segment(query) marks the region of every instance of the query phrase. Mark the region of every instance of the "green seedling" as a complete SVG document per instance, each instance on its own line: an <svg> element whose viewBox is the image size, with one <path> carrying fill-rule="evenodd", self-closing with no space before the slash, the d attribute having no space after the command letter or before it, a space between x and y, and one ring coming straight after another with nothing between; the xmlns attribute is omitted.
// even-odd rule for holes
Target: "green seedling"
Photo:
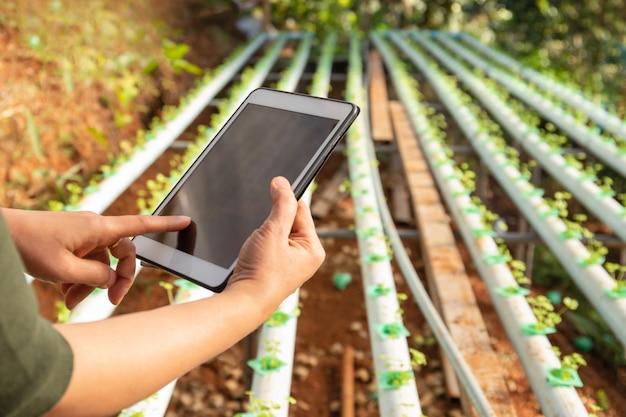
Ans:
<svg viewBox="0 0 626 417"><path fill-rule="evenodd" d="M578 353L572 353L574 354L564 356L561 360L561 368L547 368L547 379L550 384L554 386L565 386L582 387L583 383L577 371L580 367L587 364L582 355ZM561 356L561 351L557 346L553 346L552 349L558 358Z"/></svg>
<svg viewBox="0 0 626 417"><path fill-rule="evenodd" d="M293 317L292 315L279 310L276 310L270 317L266 322L267 325L271 327L279 327L283 325L290 319Z"/></svg>
<svg viewBox="0 0 626 417"><path fill-rule="evenodd" d="M598 198L613 197L617 194L616 193L613 188L614 182L613 178L606 176L601 178L600 182L598 185L600 189L601 190L599 195L597 196Z"/></svg>
<svg viewBox="0 0 626 417"><path fill-rule="evenodd" d="M401 369L406 366L399 360L394 364L392 360L386 355L381 355L381 359L385 360L384 368L387 370L380 373L379 382L381 387L386 390L398 389L411 383L414 379L414 375L412 369ZM416 354L417 358L416 359L419 363L421 360L420 355Z"/></svg>
<svg viewBox="0 0 626 417"><path fill-rule="evenodd" d="M274 341L266 340L266 350L267 354L259 358L248 360L248 365L258 373L264 375L278 370L286 364L281 360L277 357L279 341Z"/></svg>
<svg viewBox="0 0 626 417"><path fill-rule="evenodd" d="M546 331L553 329L562 321L562 317L565 312L569 310L576 310L579 304L577 300L566 296L563 300L563 306L560 310L556 311L554 306L547 297L543 295L540 295L536 297L527 297L528 304L530 305L532 311L536 318L537 322L531 327L538 332Z"/></svg>
<svg viewBox="0 0 626 417"><path fill-rule="evenodd" d="M378 334L381 339L396 339L404 337L409 337L410 333L402 323L386 323L382 324L376 324L376 330Z"/></svg>
<svg viewBox="0 0 626 417"><path fill-rule="evenodd" d="M184 44L177 44L168 39L164 39L162 43L162 50L164 55L168 60L175 73L180 74L184 72L196 75L200 75L202 73L202 69L184 59L185 55L189 52L191 46Z"/></svg>
<svg viewBox="0 0 626 417"><path fill-rule="evenodd" d="M613 278L616 284L616 287L607 291L607 294L612 298L619 298L626 297L626 266L611 262L605 263L605 267L607 271Z"/></svg>
<svg viewBox="0 0 626 417"><path fill-rule="evenodd" d="M607 411L609 410L611 405L608 397L605 390L601 389L600 389L596 392L597 398L596 405L592 405L592 409L595 411Z"/></svg>
<svg viewBox="0 0 626 417"><path fill-rule="evenodd" d="M267 400L262 400L257 398L253 398L253 391L247 391L246 394L251 398L246 406L248 412L244 413L238 413L234 415L237 417L272 417L274 416L273 412L280 409L280 405L271 401ZM292 405L296 404L298 402L294 397L290 396L287 398L287 402Z"/></svg>
<svg viewBox="0 0 626 417"><path fill-rule="evenodd" d="M396 297L398 300L399 307L396 311L396 317L397 321L401 323L402 321L402 317L404 313L404 309L400 306L402 302L407 300L409 296L405 293L398 293L397 292Z"/></svg>
<svg viewBox="0 0 626 417"><path fill-rule="evenodd" d="M589 253L587 257L579 259L579 264L586 266L595 265L599 265L604 264L608 250L600 241L593 239L588 240L587 249Z"/></svg>
<svg viewBox="0 0 626 417"><path fill-rule="evenodd" d="M588 365L584 358L580 353L572 353L574 354L564 356L561 360L562 366L566 368L577 370L582 366Z"/></svg>
<svg viewBox="0 0 626 417"><path fill-rule="evenodd" d="M262 357L260 361L262 369L268 371L278 369L281 365L285 364L282 361L275 356L271 355L267 355Z"/></svg>
<svg viewBox="0 0 626 417"><path fill-rule="evenodd" d="M522 261L509 258L510 259L508 263L510 269L512 274L516 281L520 285L527 285L531 283L531 281L526 275L526 264ZM508 252L508 247L507 250ZM509 255L510 257L510 252Z"/></svg>
<svg viewBox="0 0 626 417"><path fill-rule="evenodd" d="M381 283L368 287L368 294L373 297L383 296L388 294L391 292L391 288L384 285L384 284Z"/></svg>
<svg viewBox="0 0 626 417"><path fill-rule="evenodd" d="M400 371L386 371L382 373L380 379L380 383L383 389L390 390L398 389L402 387L411 383L414 378L414 373L410 370L402 370Z"/></svg>
<svg viewBox="0 0 626 417"><path fill-rule="evenodd" d="M419 346L434 346L437 342L436 338L432 336L428 336L416 335L413 339L415 343Z"/></svg>
<svg viewBox="0 0 626 417"><path fill-rule="evenodd" d="M620 193L616 195L616 199L620 202L622 206L626 206L626 193ZM621 215L624 216L626 215L626 207L623 208ZM626 144L625 145L626 147Z"/></svg>
<svg viewBox="0 0 626 417"><path fill-rule="evenodd" d="M426 355L422 352L417 349L413 348L409 348L409 352L411 356L411 365L414 367L422 366L427 364L427 362Z"/></svg>
<svg viewBox="0 0 626 417"><path fill-rule="evenodd" d="M476 173L470 169L469 164L463 162L460 166L461 170L459 178L461 182L466 189L471 191L475 190L476 186Z"/></svg>
<svg viewBox="0 0 626 417"><path fill-rule="evenodd" d="M608 271L616 282L619 287L626 287L626 282L625 278L626 274L626 265L622 265L617 263L611 262L607 262L605 265L606 270Z"/></svg>
<svg viewBox="0 0 626 417"><path fill-rule="evenodd" d="M164 281L160 281L162 282L159 282L159 286L160 286L166 290L168 297L169 304L174 304L174 297L173 292L174 284L169 282Z"/></svg>

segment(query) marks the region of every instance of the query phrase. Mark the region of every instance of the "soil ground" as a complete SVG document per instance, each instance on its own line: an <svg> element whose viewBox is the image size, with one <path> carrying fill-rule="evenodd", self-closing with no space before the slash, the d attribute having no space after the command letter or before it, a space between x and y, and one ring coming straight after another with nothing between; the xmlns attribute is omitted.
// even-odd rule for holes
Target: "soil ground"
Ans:
<svg viewBox="0 0 626 417"><path fill-rule="evenodd" d="M55 67L22 54L17 31L0 26L0 80L11 89L0 87L1 110L0 115L0 199L4 205L38 208L40 195L55 183L49 172L64 173L78 162L93 169L104 162L105 154L91 136L80 133L81 121L90 120L103 124L111 123L111 113L100 105L98 84L79 87L69 99L62 94ZM342 354L347 345L355 349L356 395L356 416L376 415L375 387L356 242L350 238L323 238L328 258L318 273L301 290L302 313L299 319L295 369L292 393L298 403L291 408L290 416L340 416ZM244 364L252 342L246 339L218 357L184 376L178 383L167 413L168 417L185 416L229 416L244 410L249 371ZM444 386L441 357L437 346L422 342L430 340L431 334L418 307L411 298L403 303L405 323L412 335L408 344L425 352L429 363L416 371L423 412L430 417L462 415L459 400L448 396ZM481 281L473 269L463 245L459 244L495 350L501 359L501 369L514 402L517 415L523 417L541 416L540 410ZM598 416L619 416L626 408L626 372L613 369L591 354L587 354L588 365L580 370L586 385L580 392L589 405L597 402L600 389L605 392L611 404L609 411L599 412ZM192 47L191 61L204 67L216 65L242 39L232 33L232 22L222 24L227 29L219 30L201 19L187 19L186 40ZM133 288L116 312L121 315L168 304L167 295L157 283L174 279L169 274L144 268ZM41 122L45 129L42 133L43 157L34 156L26 133L26 118L14 112L28 103L33 105L31 110L36 116L38 109L55 108L55 113ZM137 212L135 201L146 180L161 172L167 172L172 150L165 155L110 208L106 214L125 214ZM348 228L353 224L353 209L350 198L346 197L333 207L328 216L316 220L319 227ZM57 287L36 281L34 287L40 301L42 315L54 321L56 316L55 302L61 298ZM191 77L181 77L164 102L145 103L151 107L174 103L192 83ZM417 240L407 239L405 243L418 272L423 275L423 265ZM320 184L333 175L342 156L337 153L320 172ZM352 275L352 282L343 292L332 285L335 272L346 272ZM140 116L111 142L113 147L124 137L132 137L135 129L146 127ZM55 141L67 131L76 132L74 141L65 147L55 146ZM573 349L569 340L562 336L555 341L566 354ZM397 272L398 291L410 293ZM47 168L38 176L26 175ZM34 77L38 77L37 89L32 87Z"/></svg>

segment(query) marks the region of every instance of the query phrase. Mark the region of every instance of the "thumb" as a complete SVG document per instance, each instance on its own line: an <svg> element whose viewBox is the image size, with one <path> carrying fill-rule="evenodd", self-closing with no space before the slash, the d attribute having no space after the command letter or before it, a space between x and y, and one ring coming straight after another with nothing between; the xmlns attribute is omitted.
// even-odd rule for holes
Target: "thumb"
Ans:
<svg viewBox="0 0 626 417"><path fill-rule="evenodd" d="M268 220L278 226L284 234L288 235L291 231L292 226L297 212L297 201L288 180L283 177L279 176L272 179L270 191L272 200L272 208Z"/></svg>

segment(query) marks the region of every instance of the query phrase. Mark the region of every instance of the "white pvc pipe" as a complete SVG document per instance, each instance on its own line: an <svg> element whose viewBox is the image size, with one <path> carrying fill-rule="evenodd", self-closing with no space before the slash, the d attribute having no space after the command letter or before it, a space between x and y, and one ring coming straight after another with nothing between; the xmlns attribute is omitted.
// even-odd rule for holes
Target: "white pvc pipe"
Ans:
<svg viewBox="0 0 626 417"><path fill-rule="evenodd" d="M442 349L446 354L476 411L481 416L493 415L494 411L488 401L479 383L476 379L450 334L445 323L438 312L415 270L395 227L393 220L386 205L381 203L381 213L386 231L389 236L396 259L415 298L416 302L422 311ZM401 66L397 65L398 60L391 54L390 49L378 33L373 33L370 37L383 58L390 73L390 77L397 91L401 92L400 96L405 98L404 102L410 102L413 107L418 100L405 95L413 89L402 82L402 73ZM384 200L384 195L377 170L372 170L374 175L377 179L377 192L379 201ZM370 154L375 153L371 142L369 148ZM428 127L427 123L422 127Z"/></svg>
<svg viewBox="0 0 626 417"><path fill-rule="evenodd" d="M626 177L626 154L620 154L616 145L597 133L593 132L585 125L577 121L574 117L552 101L539 93L531 90L527 85L502 71L495 68L462 46L453 41L449 36L442 34L435 37L449 49L496 81L527 104L533 107L541 115L552 122L569 136L621 175Z"/></svg>
<svg viewBox="0 0 626 417"><path fill-rule="evenodd" d="M139 416L144 417L157 417L164 416L168 407L176 385L177 379L169 383L164 387L151 396L139 403L135 404L128 408L121 411L118 417L135 417Z"/></svg>
<svg viewBox="0 0 626 417"><path fill-rule="evenodd" d="M610 112L583 96L580 92L555 81L532 69L523 65L510 57L487 46L471 36L464 33L459 33L458 36L461 40L474 47L490 58L538 86L542 90L547 91L554 96L562 100L570 106L581 110L592 120L621 139L626 141L626 122L617 115Z"/></svg>
<svg viewBox="0 0 626 417"><path fill-rule="evenodd" d="M380 382L380 378L388 371L413 371L406 338L402 337L383 339L377 333L377 324L397 323L401 325L402 319L398 315L399 307L391 265L389 260L368 261L368 257L386 255L387 249L383 226L379 211L371 170L372 162L365 142L368 138L364 116L360 116L349 131L347 139L347 148L352 195L355 206L356 215L357 238L361 260L362 279L364 288L370 340L375 371L379 379L377 386L379 410L381 416L389 417L422 414L415 378L411 378L406 384L396 389L385 389ZM358 35L353 35L350 44L349 73L346 97L361 107L362 114L367 114L367 102L364 96L362 77L360 42ZM381 285L391 290L388 295L380 297L367 297L367 287ZM375 233L363 233L366 231L379 231Z"/></svg>
<svg viewBox="0 0 626 417"><path fill-rule="evenodd" d="M297 317L291 317L286 323L278 327L271 327L267 323L263 325L259 334L259 345L257 351L257 358L262 358L267 355L275 356L285 365L275 371L262 375L255 371L252 382L250 398L261 401L265 404L272 404L272 416L277 417L288 417L289 403L296 337ZM278 311L291 315L298 307L299 291L297 290L281 303ZM267 344L267 341L276 342L278 352L273 352L272 346Z"/></svg>
<svg viewBox="0 0 626 417"><path fill-rule="evenodd" d="M299 290L297 290L282 302L278 310L286 314L293 315L286 323L280 326L273 327L266 322L261 328L259 335L259 345L257 349L257 358L262 358L270 353L274 355L285 365L276 371L262 375L256 372L253 375L250 393L250 398L272 405L272 417L287 417L289 411L292 373L293 369L297 323L297 316L292 314L298 309ZM313 38L312 34L306 34L300 44L289 69L284 72L284 77L278 83L279 88L288 91L294 91L301 77L308 59ZM279 350L275 353L268 351L269 346L264 341L275 341L279 346ZM302 197L304 202L310 205L312 190L310 186Z"/></svg>
<svg viewBox="0 0 626 417"><path fill-rule="evenodd" d="M526 218L533 224L536 231L548 245L575 282L602 316L621 342L626 346L626 328L622 325L626 320L626 299L611 300L605 292L616 287L616 283L604 268L599 265L584 266L578 263L577 259L587 257L589 253L582 243L576 239L560 240L558 234L567 228L561 220L553 217L543 218L539 213L545 208L545 204L541 198L536 196L528 199L532 207L527 209L528 204L519 199L519 190L510 190L509 195L518 201L519 206L523 211ZM494 97L492 93L485 89L473 90L476 82L468 83L468 87L477 95L478 99L487 105L494 115L500 115L505 109L510 110L502 101ZM406 53L415 54L398 36L390 35L398 45L402 45ZM461 77L462 82L471 81L472 74L458 73L459 76L464 75L470 80ZM443 61L447 55L437 53L438 57ZM428 46L428 41L421 39L420 43ZM438 51L432 48L427 48L433 53ZM535 138L536 134L531 134L527 137ZM416 62L421 59L415 57ZM506 186L506 182L501 183ZM519 122L519 118L515 119Z"/></svg>
<svg viewBox="0 0 626 417"><path fill-rule="evenodd" d="M560 182L591 212L610 226L615 234L626 242L626 217L622 217L623 206L610 196L604 195L601 189L593 181L578 170L568 166L567 162L561 155L552 153L550 146L543 141L541 137L525 124L517 114L485 86L478 78L462 67L450 56L421 34L411 32L411 37L417 41L448 68L456 74L459 78L475 95L508 132L517 139L520 143L542 166L549 173ZM399 43L406 51L411 48L400 39Z"/></svg>
<svg viewBox="0 0 626 417"><path fill-rule="evenodd" d="M542 407L544 414L552 416L588 416L585 407L574 388L556 389L547 383L546 374L546 366L557 368L562 365L552 350L548 339L544 336L529 336L521 333L521 323L536 323L536 319L524 297L503 298L494 291L498 288L518 286L507 264L489 264L484 259L501 254L493 238L486 236L476 238L473 234L473 230L481 230L485 228L480 214L469 212L462 209L473 206L470 196L463 194L454 196L451 191L462 189L463 185L455 178L453 165L438 165L430 163L430 165L442 193L468 247L474 262L487 286L493 303L523 366L528 379ZM421 71L444 103L457 119L458 125L463 127L466 134L475 135L480 129L478 124L469 112L460 112L464 117L460 118L453 112L462 105L460 100L454 100L453 93L447 86L425 63L416 52L412 61ZM446 151L438 141L423 137L424 148L432 156L446 155ZM413 123L421 128L429 122L423 115L413 112ZM509 167L514 178L519 178L519 172ZM398 90L408 88L396 79ZM412 97L402 96L404 100L417 103Z"/></svg>

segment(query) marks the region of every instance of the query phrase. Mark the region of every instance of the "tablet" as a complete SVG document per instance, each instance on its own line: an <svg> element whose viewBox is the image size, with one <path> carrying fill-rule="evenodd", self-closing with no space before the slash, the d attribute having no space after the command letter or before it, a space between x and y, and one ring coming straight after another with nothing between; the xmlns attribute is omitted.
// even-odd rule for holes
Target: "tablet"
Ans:
<svg viewBox="0 0 626 417"><path fill-rule="evenodd" d="M239 252L245 241L266 219L271 209L270 180L279 174L289 180L297 198L301 196L359 113L358 107L348 102L274 90L260 87L248 96L201 153L156 209L152 215L186 215L192 219L190 226L179 232L169 232L137 236L133 239L139 259L148 264L170 272L216 292L223 290L236 264Z"/></svg>

